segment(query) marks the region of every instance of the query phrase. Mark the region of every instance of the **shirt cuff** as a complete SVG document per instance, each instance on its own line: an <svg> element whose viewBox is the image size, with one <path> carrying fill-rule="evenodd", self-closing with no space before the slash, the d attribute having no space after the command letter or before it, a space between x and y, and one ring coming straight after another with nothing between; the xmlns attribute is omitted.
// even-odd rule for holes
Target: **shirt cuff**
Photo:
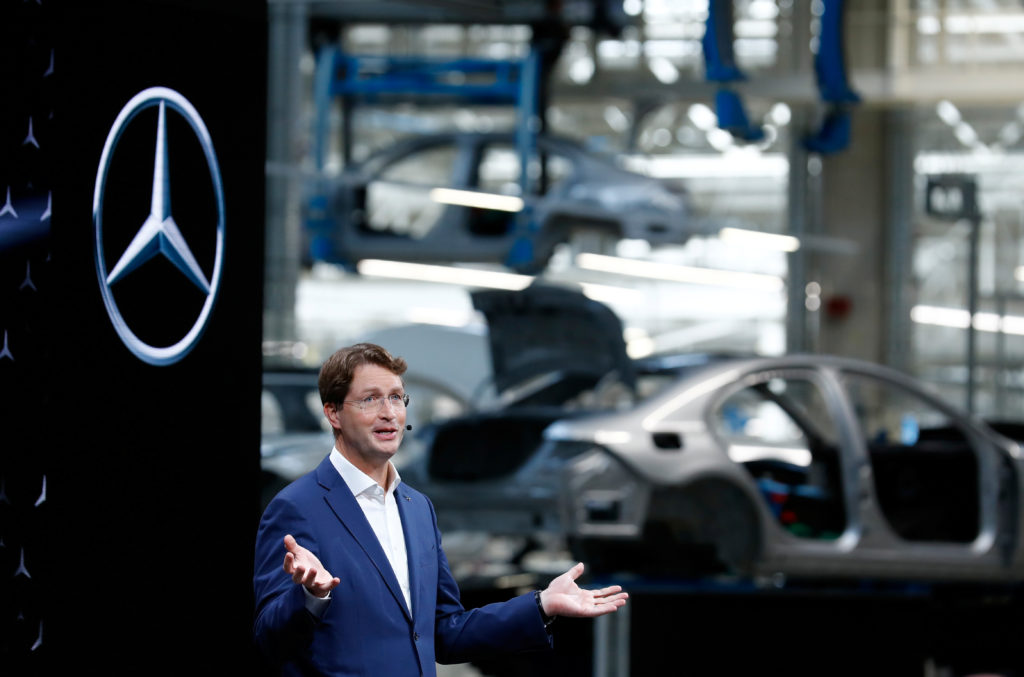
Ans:
<svg viewBox="0 0 1024 677"><path fill-rule="evenodd" d="M313 595L305 586L301 586L304 594L304 605L307 611L317 619L321 619L330 603L331 597L330 592L326 597L322 598Z"/></svg>
<svg viewBox="0 0 1024 677"><path fill-rule="evenodd" d="M535 601L542 620L546 629L553 623L555 617L549 616L544 610L541 599L540 591L535 590L534 595Z"/></svg>

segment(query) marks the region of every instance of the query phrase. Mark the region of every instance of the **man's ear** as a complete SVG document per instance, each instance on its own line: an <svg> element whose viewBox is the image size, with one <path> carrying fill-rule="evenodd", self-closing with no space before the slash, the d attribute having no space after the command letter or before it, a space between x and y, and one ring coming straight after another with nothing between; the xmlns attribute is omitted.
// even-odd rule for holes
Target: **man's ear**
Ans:
<svg viewBox="0 0 1024 677"><path fill-rule="evenodd" d="M323 410L325 415L333 430L340 430L341 425L338 408L336 403L328 402L323 405Z"/></svg>

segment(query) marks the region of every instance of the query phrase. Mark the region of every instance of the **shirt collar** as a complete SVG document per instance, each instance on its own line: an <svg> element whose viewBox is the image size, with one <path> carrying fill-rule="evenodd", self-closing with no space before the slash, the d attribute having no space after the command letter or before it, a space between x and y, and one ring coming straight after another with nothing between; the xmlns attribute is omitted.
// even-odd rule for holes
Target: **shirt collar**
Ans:
<svg viewBox="0 0 1024 677"><path fill-rule="evenodd" d="M377 485L376 481L357 468L334 447L331 452L329 457L332 464L339 473L354 496L358 496ZM385 493L392 493L401 481L397 468L389 461L392 479Z"/></svg>

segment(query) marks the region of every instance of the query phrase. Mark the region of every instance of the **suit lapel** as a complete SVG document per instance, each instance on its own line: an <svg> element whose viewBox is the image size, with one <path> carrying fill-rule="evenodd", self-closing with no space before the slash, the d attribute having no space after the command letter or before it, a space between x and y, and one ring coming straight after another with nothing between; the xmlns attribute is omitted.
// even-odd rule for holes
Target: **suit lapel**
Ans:
<svg viewBox="0 0 1024 677"><path fill-rule="evenodd" d="M324 499L340 522L356 541L376 568L408 620L412 619L397 579L390 563L362 510L346 484L328 458L323 461L317 469L318 482L325 490Z"/></svg>
<svg viewBox="0 0 1024 677"><path fill-rule="evenodd" d="M409 581L414 612L422 610L424 602L421 598L420 564L429 556L428 546L423 540L425 534L433 534L433 529L421 523L421 511L414 509L411 497L404 484L400 484L396 489L396 495L398 510L403 527L403 532L409 566Z"/></svg>

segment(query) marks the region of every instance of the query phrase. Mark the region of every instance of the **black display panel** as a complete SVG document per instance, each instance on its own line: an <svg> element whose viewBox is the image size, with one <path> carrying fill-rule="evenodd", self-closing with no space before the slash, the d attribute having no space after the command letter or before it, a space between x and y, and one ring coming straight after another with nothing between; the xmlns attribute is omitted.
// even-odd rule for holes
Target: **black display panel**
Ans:
<svg viewBox="0 0 1024 677"><path fill-rule="evenodd" d="M258 502L265 133L266 11L263 2L32 1L0 4L0 65L4 94L0 117L0 517L0 670L6 674L202 674L251 668L251 566Z"/></svg>

